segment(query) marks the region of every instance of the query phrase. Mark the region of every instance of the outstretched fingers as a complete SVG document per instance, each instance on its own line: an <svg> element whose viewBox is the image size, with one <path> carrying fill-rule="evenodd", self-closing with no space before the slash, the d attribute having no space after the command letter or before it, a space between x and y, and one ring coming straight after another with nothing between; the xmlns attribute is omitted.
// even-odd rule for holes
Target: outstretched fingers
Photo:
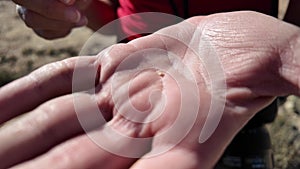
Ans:
<svg viewBox="0 0 300 169"><path fill-rule="evenodd" d="M59 169L66 168L78 169L87 168L115 169L127 169L138 159L138 155L136 158L132 157L124 156L124 153L132 151L139 151L139 147L127 137L123 137L117 136L120 131L116 131L116 130L108 124L98 130L95 130L88 133L88 135L81 135L77 137L71 139L55 147L51 150L43 155L37 158L27 162L18 165L12 168L27 168L25 169L45 167ZM143 152L137 152L142 155ZM114 150L109 149L110 147ZM124 129L127 128L123 126ZM113 135L117 137L112 137Z"/></svg>
<svg viewBox="0 0 300 169"><path fill-rule="evenodd" d="M29 111L33 109L42 103L48 100L62 95L67 94L72 92L72 86L73 74L75 69L80 70L89 70L92 72L97 72L98 67L94 63L97 57L78 57L76 58L72 58L57 62L52 63L44 66L40 68L28 75L0 88L0 124L14 117ZM93 78L97 78L86 75L81 77L80 77L83 84L87 79ZM78 66L77 62L84 62L87 64L82 64ZM77 84L81 86L81 84Z"/></svg>
<svg viewBox="0 0 300 169"><path fill-rule="evenodd" d="M92 95L81 93L73 95L68 95L57 98L45 103L34 110L20 117L16 120L12 120L4 124L0 129L0 158L2 161L0 164L0 168L6 168L16 164L35 157L47 151L52 147L73 137L86 131L92 130L103 125L105 121L101 121L93 116L98 113L93 109L99 105L91 105L95 102ZM82 128L81 123L86 123L87 121L89 125ZM79 116L85 117L81 121L77 120ZM96 103L101 105L101 104L106 102L102 99L102 103ZM81 105L74 105L80 101Z"/></svg>

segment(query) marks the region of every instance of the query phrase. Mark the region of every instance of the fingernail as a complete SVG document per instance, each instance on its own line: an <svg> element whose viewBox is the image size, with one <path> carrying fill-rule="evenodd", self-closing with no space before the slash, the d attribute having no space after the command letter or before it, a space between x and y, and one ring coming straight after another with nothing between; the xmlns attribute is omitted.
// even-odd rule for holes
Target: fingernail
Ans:
<svg viewBox="0 0 300 169"><path fill-rule="evenodd" d="M80 19L76 24L77 27L84 26L88 24L88 20L87 17L82 15Z"/></svg>
<svg viewBox="0 0 300 169"><path fill-rule="evenodd" d="M66 10L66 14L67 20L68 18L71 22L76 23L80 21L81 15L79 11L75 9L68 9L70 10Z"/></svg>
<svg viewBox="0 0 300 169"><path fill-rule="evenodd" d="M16 9L19 15L22 19L23 20L25 20L25 13L27 9L19 5L16 5Z"/></svg>

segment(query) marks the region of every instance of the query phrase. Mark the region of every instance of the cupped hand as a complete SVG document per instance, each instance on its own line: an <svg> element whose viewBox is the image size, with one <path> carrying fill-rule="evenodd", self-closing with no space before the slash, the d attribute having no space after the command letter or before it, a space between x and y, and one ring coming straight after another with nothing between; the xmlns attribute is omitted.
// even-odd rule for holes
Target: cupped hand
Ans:
<svg viewBox="0 0 300 169"><path fill-rule="evenodd" d="M203 168L212 168L232 138L255 113L273 100L275 96L290 94L300 95L298 77L300 60L297 60L299 29L293 26L264 15L252 12L236 12L212 15L205 17L195 17L173 26L168 27L148 36L123 44L114 45L96 56L72 58L47 65L26 76L0 88L0 123L4 123L0 130L0 169L12 166L19 168L108 168L112 169L139 168L176 168L180 169Z"/></svg>
<svg viewBox="0 0 300 169"><path fill-rule="evenodd" d="M12 0L17 4L17 10L21 18L27 26L31 28L40 36L47 39L53 39L63 37L69 34L72 29L76 27L80 27L85 25L89 22L83 11L87 8L91 1L81 0L71 0L67 1L63 0L48 0L44 1L36 0L32 1L20 0Z"/></svg>

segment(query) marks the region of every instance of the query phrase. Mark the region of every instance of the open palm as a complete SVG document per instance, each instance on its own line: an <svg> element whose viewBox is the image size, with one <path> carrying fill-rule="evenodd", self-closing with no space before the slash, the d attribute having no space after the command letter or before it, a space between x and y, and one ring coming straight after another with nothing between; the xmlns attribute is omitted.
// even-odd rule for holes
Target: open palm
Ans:
<svg viewBox="0 0 300 169"><path fill-rule="evenodd" d="M180 169L201 168L212 168L232 138L255 113L272 101L275 96L293 93L298 94L298 81L299 63L291 52L299 32L298 28L261 14L250 12L238 12L212 15L205 17L195 17L173 26L166 28L146 37L135 40L127 44L119 44L106 49L97 56L72 58L48 65L0 89L0 123L5 123L0 129L0 169L12 166L23 168L120 168L176 168ZM23 113L22 117L14 118Z"/></svg>

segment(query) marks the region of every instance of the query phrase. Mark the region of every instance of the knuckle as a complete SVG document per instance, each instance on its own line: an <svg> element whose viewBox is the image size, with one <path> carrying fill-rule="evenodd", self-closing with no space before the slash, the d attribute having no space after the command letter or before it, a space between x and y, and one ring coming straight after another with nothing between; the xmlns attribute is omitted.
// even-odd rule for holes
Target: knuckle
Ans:
<svg viewBox="0 0 300 169"><path fill-rule="evenodd" d="M63 168L68 168L65 166L70 166L71 165L73 161L71 157L72 155L76 149L73 150L73 153L68 147L64 146L59 146L61 147L58 147L53 150L52 149L52 154L49 158L49 159L52 163L60 166L64 166Z"/></svg>
<svg viewBox="0 0 300 169"><path fill-rule="evenodd" d="M29 82L30 80L31 84L33 84L32 88L34 88L35 94L38 95L45 89L45 86L41 84L41 82L46 80L50 80L57 77L57 75L63 79L65 83L71 80L72 80L72 75L73 74L69 73L70 69L68 65L62 61L58 61L60 62L56 62L45 65L38 69L34 71L27 76Z"/></svg>
<svg viewBox="0 0 300 169"><path fill-rule="evenodd" d="M43 89L43 85L41 85L40 80L39 74L37 73L33 73L35 72L31 73L25 78L29 79L27 80L31 82L32 86L32 88L34 88L36 92L32 94L34 94L39 95L40 91L44 90Z"/></svg>
<svg viewBox="0 0 300 169"><path fill-rule="evenodd" d="M57 63L60 65L57 65L59 69L60 68L62 70L61 73L62 77L66 82L71 81L73 77L73 73L70 73L74 71L75 60L71 58L72 59L66 59L59 62Z"/></svg>
<svg viewBox="0 0 300 169"><path fill-rule="evenodd" d="M73 73L71 73L75 70L73 68L76 62L75 63L75 59L71 58L69 59L67 59L50 64L48 70L50 69L53 73L59 75L62 80L61 82L63 82L67 84L71 81L72 81L73 75Z"/></svg>
<svg viewBox="0 0 300 169"><path fill-rule="evenodd" d="M53 109L54 105L48 107L50 108L43 108L39 109L38 113L35 113L35 117L30 121L31 126L35 127L37 137L40 138L44 139L50 142L51 142L52 138L54 140L57 138L58 132L56 131L51 127L49 125L50 113L51 115L52 111L51 109Z"/></svg>
<svg viewBox="0 0 300 169"><path fill-rule="evenodd" d="M16 131L11 133L14 134L25 134L30 135L34 137L42 139L46 138L45 140L49 141L49 139L52 139L54 134L56 133L50 129L48 129L48 125L47 122L49 115L49 111L45 109L44 110L40 110L37 112L33 111L32 114L29 114L19 119L16 124L14 128L14 131Z"/></svg>
<svg viewBox="0 0 300 169"><path fill-rule="evenodd" d="M72 61L72 59L66 59L66 60L54 62L46 65L42 67L36 71L35 70L34 75L39 76L46 74L45 73L51 76L56 75L61 75L65 76L66 80L70 80L71 76L69 75L68 74L69 71L72 71L71 67ZM41 76L40 78L42 78Z"/></svg>

